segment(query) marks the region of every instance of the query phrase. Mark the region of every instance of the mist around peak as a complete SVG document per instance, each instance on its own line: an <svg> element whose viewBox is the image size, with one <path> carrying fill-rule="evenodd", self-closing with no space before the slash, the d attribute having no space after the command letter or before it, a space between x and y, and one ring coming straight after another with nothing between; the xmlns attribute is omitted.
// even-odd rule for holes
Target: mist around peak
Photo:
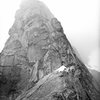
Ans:
<svg viewBox="0 0 100 100"><path fill-rule="evenodd" d="M53 15L48 8L42 1L36 0L22 0L22 1L20 5L20 9L21 9L23 13L26 12L27 12L31 14L39 14L45 17L46 18L50 19L54 17ZM15 15L19 17L19 14L15 13L17 14ZM18 11L17 10L17 12L18 12ZM25 12L23 12L23 11L24 11Z"/></svg>

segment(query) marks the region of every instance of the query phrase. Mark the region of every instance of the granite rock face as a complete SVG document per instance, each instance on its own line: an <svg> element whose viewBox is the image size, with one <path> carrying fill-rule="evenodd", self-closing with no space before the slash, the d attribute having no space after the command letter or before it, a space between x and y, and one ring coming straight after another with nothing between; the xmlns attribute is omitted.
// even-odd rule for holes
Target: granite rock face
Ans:
<svg viewBox="0 0 100 100"><path fill-rule="evenodd" d="M20 9L16 12L14 24L13 25L9 31L10 36L6 43L4 48L0 54L0 100L100 100L99 97L100 91L95 87L92 75L90 73L86 67L82 62L76 55L75 52L72 47L65 34L64 33L61 23L55 18L49 10L42 2L34 0L27 0L23 2L22 3ZM60 70L63 66L64 70L60 71Z"/></svg>

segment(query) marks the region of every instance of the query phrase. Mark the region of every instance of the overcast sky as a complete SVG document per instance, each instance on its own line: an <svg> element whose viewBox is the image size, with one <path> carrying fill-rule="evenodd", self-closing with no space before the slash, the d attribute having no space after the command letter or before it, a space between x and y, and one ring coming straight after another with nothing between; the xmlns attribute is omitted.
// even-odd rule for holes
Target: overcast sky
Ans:
<svg viewBox="0 0 100 100"><path fill-rule="evenodd" d="M45 3L54 15L61 23L64 29L64 31L68 39L71 43L77 50L79 53L81 57L85 62L86 63L90 64L93 67L95 67L95 69L100 70L99 63L99 56L97 55L100 55L99 50L99 29L99 0L40 0L43 1ZM3 49L4 45L4 44L9 36L8 35L8 31L11 26L12 26L14 19L14 15L16 11L19 7L21 0L1 0L0 3L0 51Z"/></svg>

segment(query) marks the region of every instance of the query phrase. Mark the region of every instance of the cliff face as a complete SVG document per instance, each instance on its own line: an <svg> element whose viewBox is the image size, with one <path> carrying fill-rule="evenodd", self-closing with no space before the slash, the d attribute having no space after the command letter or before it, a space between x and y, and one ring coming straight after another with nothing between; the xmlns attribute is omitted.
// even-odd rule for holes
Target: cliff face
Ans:
<svg viewBox="0 0 100 100"><path fill-rule="evenodd" d="M10 36L5 45L5 46L0 55L0 100L100 100L99 97L99 90L95 87L94 82L92 76L86 67L80 60L76 55L75 52L72 47L64 33L63 29L60 22L54 17L45 5L41 2L34 0L30 0L30 2L27 0L23 2L20 8L16 13L15 17L15 21L13 25L9 31ZM60 69L62 65L65 69L63 71L59 71L59 67Z"/></svg>

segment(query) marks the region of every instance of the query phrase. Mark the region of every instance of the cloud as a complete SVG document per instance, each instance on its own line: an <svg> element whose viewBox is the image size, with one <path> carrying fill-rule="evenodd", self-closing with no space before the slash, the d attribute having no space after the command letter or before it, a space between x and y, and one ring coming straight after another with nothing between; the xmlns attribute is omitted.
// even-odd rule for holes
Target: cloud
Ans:
<svg viewBox="0 0 100 100"><path fill-rule="evenodd" d="M100 63L99 63L100 51L99 53L100 48L97 48L91 52L89 56L89 60L88 65L89 65L94 69L98 71L100 71Z"/></svg>

